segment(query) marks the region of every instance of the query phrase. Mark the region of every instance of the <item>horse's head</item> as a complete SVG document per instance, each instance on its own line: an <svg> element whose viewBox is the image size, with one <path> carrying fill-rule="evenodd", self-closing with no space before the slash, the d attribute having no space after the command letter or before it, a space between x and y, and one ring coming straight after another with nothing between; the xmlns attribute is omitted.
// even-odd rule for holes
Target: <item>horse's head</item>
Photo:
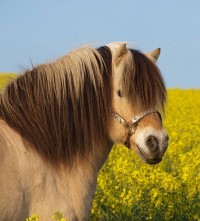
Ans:
<svg viewBox="0 0 200 221"><path fill-rule="evenodd" d="M116 143L123 143L128 147L136 151L145 163L155 164L160 162L168 146L168 137L163 127L161 115L158 111L164 111L164 107L166 99L166 89L161 75L155 63L158 58L160 53L160 49L157 49L147 54L143 54L136 50L126 48L126 44L122 43L113 43L108 45L112 53L113 75L113 98L112 109L113 121L111 129L111 139Z"/></svg>

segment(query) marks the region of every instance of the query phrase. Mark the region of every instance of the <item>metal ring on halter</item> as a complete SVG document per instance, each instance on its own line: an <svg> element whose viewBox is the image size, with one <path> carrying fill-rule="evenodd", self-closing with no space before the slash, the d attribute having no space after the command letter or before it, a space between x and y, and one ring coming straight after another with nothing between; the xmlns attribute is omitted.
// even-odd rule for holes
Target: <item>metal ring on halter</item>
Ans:
<svg viewBox="0 0 200 221"><path fill-rule="evenodd" d="M112 111L112 115L114 119L118 121L119 123L123 125L125 130L125 134L122 136L123 142L124 140L123 144L130 149L130 138L135 132L137 128L139 121L149 114L153 113L157 113L162 120L161 115L157 109L152 109L141 113L135 116L128 122L124 119L113 109Z"/></svg>

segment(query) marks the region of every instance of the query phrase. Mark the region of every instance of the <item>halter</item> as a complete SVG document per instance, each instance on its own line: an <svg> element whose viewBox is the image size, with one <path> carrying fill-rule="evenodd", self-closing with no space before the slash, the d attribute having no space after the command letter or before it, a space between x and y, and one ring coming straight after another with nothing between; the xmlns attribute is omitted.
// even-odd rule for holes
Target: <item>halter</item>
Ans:
<svg viewBox="0 0 200 221"><path fill-rule="evenodd" d="M123 143L124 145L130 149L130 138L135 132L137 128L138 124L142 118L143 119L146 116L152 113L158 113L158 114L161 119L161 114L159 113L157 109L153 109L146 111L139 114L135 116L129 121L128 122L124 119L114 110L112 110L112 115L114 118L116 120L121 124L124 126L125 132L123 136L122 135Z"/></svg>

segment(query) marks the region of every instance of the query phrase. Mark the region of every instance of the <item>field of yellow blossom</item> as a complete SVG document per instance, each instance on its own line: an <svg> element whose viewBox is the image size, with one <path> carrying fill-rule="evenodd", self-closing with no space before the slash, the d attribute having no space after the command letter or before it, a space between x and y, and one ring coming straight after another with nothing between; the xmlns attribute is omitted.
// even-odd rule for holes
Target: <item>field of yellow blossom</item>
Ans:
<svg viewBox="0 0 200 221"><path fill-rule="evenodd" d="M188 90L176 89L168 89L168 101L166 111L166 116L164 120L164 124L170 138L169 147L161 163L153 166L144 164L131 150L119 145L114 146L108 160L101 170L98 179L98 184L93 205L90 221L139 221L148 220L159 221L170 220L179 221L196 220L200 221L200 89L192 89ZM0 87L6 84L4 83L0 74ZM33 217L29 220L39 220Z"/></svg>
<svg viewBox="0 0 200 221"><path fill-rule="evenodd" d="M102 169L99 175L97 189L92 211L91 221L136 221L151 220L155 221L168 220L182 221L185 220L200 220L200 90L194 90L168 89L168 100L164 124L170 138L170 143L167 151L161 163L155 166L145 165L141 161L133 152L122 146L115 146L110 155L109 159Z"/></svg>
<svg viewBox="0 0 200 221"><path fill-rule="evenodd" d="M2 89L7 83L7 81L8 83L11 79L16 77L16 74L8 73L10 74L6 73L0 73L0 93Z"/></svg>

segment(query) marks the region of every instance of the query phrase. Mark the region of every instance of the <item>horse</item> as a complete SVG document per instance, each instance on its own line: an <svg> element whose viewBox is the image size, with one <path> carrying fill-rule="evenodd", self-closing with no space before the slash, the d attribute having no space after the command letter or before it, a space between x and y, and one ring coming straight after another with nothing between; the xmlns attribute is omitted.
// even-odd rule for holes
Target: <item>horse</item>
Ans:
<svg viewBox="0 0 200 221"><path fill-rule="evenodd" d="M125 42L116 42L95 49L89 46L82 47L70 52L66 55L46 64L34 65L31 70L26 70L5 87L0 96L0 221L23 221L32 214L36 212L41 220L50 220L52 214L56 211L61 211L68 221L85 221L89 218L97 182L97 174L106 160L114 144L123 144L131 150L135 151L145 164L156 164L161 161L168 146L168 136L163 126L161 117L164 113L167 95L164 80L156 64L160 52L159 48L147 53L143 53L135 49L128 48Z"/></svg>

